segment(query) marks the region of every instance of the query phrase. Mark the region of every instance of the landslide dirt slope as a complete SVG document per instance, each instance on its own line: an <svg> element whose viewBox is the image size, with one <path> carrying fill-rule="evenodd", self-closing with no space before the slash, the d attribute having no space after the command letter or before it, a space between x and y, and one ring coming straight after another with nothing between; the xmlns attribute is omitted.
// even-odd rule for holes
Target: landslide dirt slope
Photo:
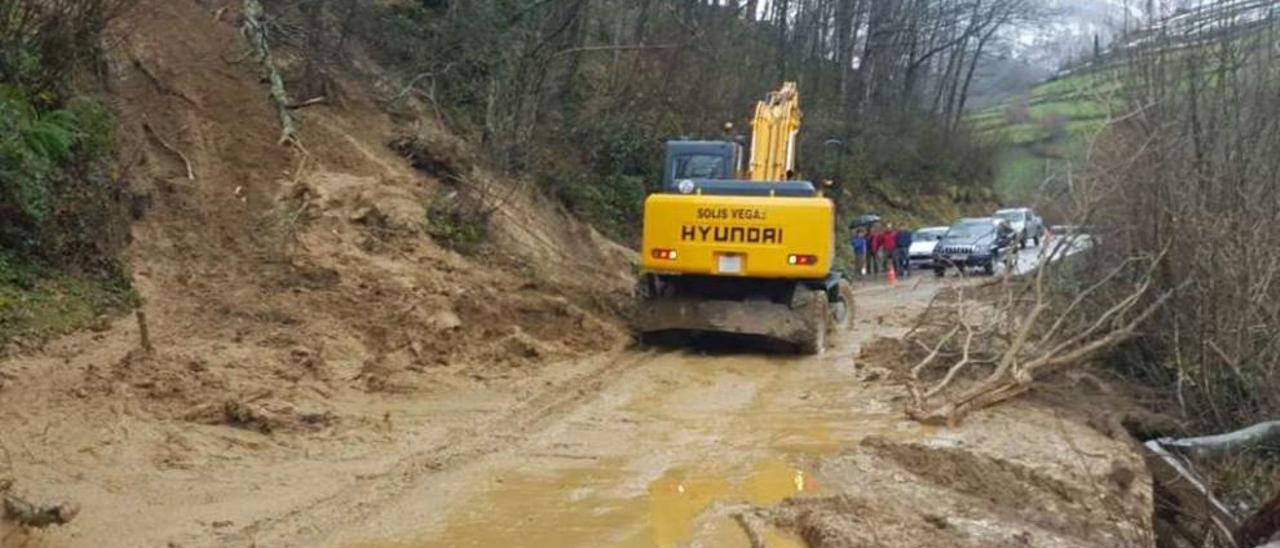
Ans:
<svg viewBox="0 0 1280 548"><path fill-rule="evenodd" d="M334 83L340 100L299 110L305 154L278 144L279 127L261 75L237 29L239 1L143 0L111 30L107 97L117 115L118 156L140 217L127 258L156 351L140 352L138 323L131 317L103 323L97 331L72 335L37 352L0 362L7 383L0 391L0 476L14 476L18 493L39 500L70 498L85 509L73 525L28 541L30 545L155 546L176 539L201 539L330 494L358 476L361 459L385 459L415 442L398 433L396 422L411 414L422 432L441 434L429 423L436 414L466 425L467 401L501 407L547 387L541 370L549 364L615 349L627 338L614 312L630 288L630 253L526 190L516 189L495 214L491 242L477 257L465 257L434 243L426 231L428 203L451 187L415 170L386 144L404 132L378 107L373 83L338 76ZM515 184L468 164L467 178L506 189ZM428 394L453 403L434 411L411 407ZM282 64L296 59L297 52L281 51ZM189 160L195 176L189 180L181 155Z"/></svg>

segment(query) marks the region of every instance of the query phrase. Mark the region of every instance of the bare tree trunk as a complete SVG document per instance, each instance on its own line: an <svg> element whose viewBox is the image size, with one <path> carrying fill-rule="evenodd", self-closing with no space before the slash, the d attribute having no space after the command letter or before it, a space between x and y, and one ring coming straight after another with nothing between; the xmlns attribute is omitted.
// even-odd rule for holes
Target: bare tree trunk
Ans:
<svg viewBox="0 0 1280 548"><path fill-rule="evenodd" d="M953 132L963 119L963 114L966 107L969 92L972 81L978 65L980 62L984 49L988 42L995 34L1000 25L994 25L992 29L986 34L981 37L975 49L974 55L970 62L967 73L964 79L952 119L949 122L949 129Z"/></svg>
<svg viewBox="0 0 1280 548"><path fill-rule="evenodd" d="M1223 434L1191 438L1159 440L1166 447L1175 448L1198 457L1218 457L1253 449L1259 449L1270 446L1280 446L1280 420L1256 424L1240 430Z"/></svg>
<svg viewBox="0 0 1280 548"><path fill-rule="evenodd" d="M957 117L956 107L958 102L959 88L959 72L966 62L967 52L967 39L961 41L961 43L956 49L955 56L957 57L955 73L948 83L948 97L943 112L944 121L949 125L950 120Z"/></svg>
<svg viewBox="0 0 1280 548"><path fill-rule="evenodd" d="M289 108L291 103L284 85L283 79L275 65L267 37L267 29L264 22L265 12L258 0L243 0L243 11L244 21L242 32L253 48L259 62L267 71L270 84L270 95L276 107L282 129L280 143L297 143L297 125Z"/></svg>

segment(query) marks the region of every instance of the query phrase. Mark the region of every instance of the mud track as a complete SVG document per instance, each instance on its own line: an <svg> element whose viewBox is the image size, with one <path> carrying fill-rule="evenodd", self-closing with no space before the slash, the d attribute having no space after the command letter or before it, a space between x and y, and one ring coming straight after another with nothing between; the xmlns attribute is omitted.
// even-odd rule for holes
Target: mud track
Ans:
<svg viewBox="0 0 1280 548"><path fill-rule="evenodd" d="M608 358L585 363L583 370L558 381L548 381L544 390L505 411L471 426L459 428L424 449L404 456L390 469L364 476L367 480L283 514L258 521L224 540L235 543L253 543L256 539L279 536L281 542L305 545L304 538L322 530L315 524L343 524L364 522L401 494L406 485L425 480L433 475L456 469L484 456L528 443L535 434L600 391L609 377L650 358L651 353L612 354Z"/></svg>
<svg viewBox="0 0 1280 548"><path fill-rule="evenodd" d="M689 348L624 348L583 360L558 362L499 382L451 383L430 391L401 394L336 395L325 402L342 420L318 429L265 433L223 425L156 419L124 391L104 410L75 394L54 396L58 386L76 386L77 363L115 360L109 345L59 366L61 351L91 346L94 334L69 337L23 368L57 375L23 377L53 387L32 391L11 390L0 415L11 428L2 441L14 458L13 476L36 500L71 498L85 509L72 525L31 536L4 537L25 546L425 546L904 546L1149 546L1150 489L1141 463L1125 446L1039 405L1019 403L977 416L958 429L926 428L903 418L904 389L893 381L885 356L868 349L878 337L901 337L940 289L957 281L921 276L894 287L865 286L858 290L856 325L820 357L772 353L739 340Z"/></svg>
<svg viewBox="0 0 1280 548"><path fill-rule="evenodd" d="M767 352L745 340L717 341L706 347L627 350L574 366L513 407L456 430L397 461L376 476L282 514L262 519L220 539L220 543L369 545L454 546L584 546L605 544L642 546L683 544L695 538L695 525L711 518L714 544L746 539L736 524L707 517L724 513L703 511L744 503L772 504L818 486L804 477L805 460L835 455L851 442L870 435L907 439L923 437L925 429L902 419L891 391L874 392L875 369L855 362L860 346L876 337L900 334L941 285L930 281L913 286L865 289L859 297L861 320L852 332L841 335L825 356L809 358Z"/></svg>
<svg viewBox="0 0 1280 548"><path fill-rule="evenodd" d="M901 418L902 390L890 382L874 356L858 356L874 338L901 336L944 283L929 279L894 288L868 287L859 291L859 321L825 356L809 358L772 354L719 341L710 347L621 352L557 383L519 406L405 460L376 482L240 531L234 541L351 546L750 546L754 543L770 546L1147 546L1146 521L1150 502L1140 463L1119 444L1045 410L1022 405L987 415L951 432L923 427Z"/></svg>

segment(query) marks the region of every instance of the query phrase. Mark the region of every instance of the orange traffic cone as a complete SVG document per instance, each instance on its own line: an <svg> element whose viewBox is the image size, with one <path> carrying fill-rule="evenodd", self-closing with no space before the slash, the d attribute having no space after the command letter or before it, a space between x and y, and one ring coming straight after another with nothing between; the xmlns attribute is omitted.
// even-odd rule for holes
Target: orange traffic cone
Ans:
<svg viewBox="0 0 1280 548"><path fill-rule="evenodd" d="M888 269L888 281L889 285L897 285L896 266L891 265Z"/></svg>

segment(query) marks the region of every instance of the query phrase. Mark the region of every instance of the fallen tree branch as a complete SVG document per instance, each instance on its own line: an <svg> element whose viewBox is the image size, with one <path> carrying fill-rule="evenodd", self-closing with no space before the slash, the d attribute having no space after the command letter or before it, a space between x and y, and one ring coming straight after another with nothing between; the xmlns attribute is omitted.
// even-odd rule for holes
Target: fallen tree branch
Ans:
<svg viewBox="0 0 1280 548"><path fill-rule="evenodd" d="M1238 527L1238 519L1214 495L1205 482L1189 465L1183 458L1170 452L1157 439L1143 443L1142 447L1145 461L1155 483L1174 499L1176 506L1183 514L1191 516L1211 524L1223 539L1234 544L1235 532Z"/></svg>
<svg viewBox="0 0 1280 548"><path fill-rule="evenodd" d="M751 548L766 548L767 544L766 537L763 532L764 528L760 518L754 514L747 511L740 511L732 514L733 519L737 522L747 537Z"/></svg>
<svg viewBox="0 0 1280 548"><path fill-rule="evenodd" d="M292 144L297 142L297 125L289 107L291 103L281 75L275 65L268 41L268 32L264 21L265 11L258 0L243 0L243 10L244 22L241 30L256 54L259 62L267 71L270 84L270 96L276 106L282 130L279 142L283 144Z"/></svg>
<svg viewBox="0 0 1280 548"><path fill-rule="evenodd" d="M1269 446L1280 447L1280 419L1257 424L1232 432L1207 436L1177 439L1166 438L1158 440L1163 446L1177 449L1185 453L1198 457L1218 457L1243 451Z"/></svg>
<svg viewBox="0 0 1280 548"><path fill-rule="evenodd" d="M295 110L321 104L327 103L328 99L324 96L319 96L300 102L290 103L287 108L291 110Z"/></svg>
<svg viewBox="0 0 1280 548"><path fill-rule="evenodd" d="M972 363L971 356L971 350L973 341L976 334L974 330L966 323L961 321L966 330L966 334L961 359L953 365L951 367L941 381L924 394L924 399L932 398L949 386L961 369Z"/></svg>
<svg viewBox="0 0 1280 548"><path fill-rule="evenodd" d="M650 45L642 44L585 46L570 48L558 51L552 55L552 59L562 56L571 54L591 52L632 51L651 50L665 50L683 48L686 44L681 43L673 43L669 44L654 44Z"/></svg>
<svg viewBox="0 0 1280 548"><path fill-rule="evenodd" d="M1163 258L1163 253L1138 273L1140 277L1126 284L1125 292L1109 301L1103 310L1088 315L1081 307L1103 286L1120 278L1120 273L1131 269L1139 259L1127 260L1103 276L1101 281L1073 294L1052 289L1047 281L1048 266L1042 266L1032 278L1024 278L1021 286L1007 290L992 314L980 319L967 318L963 304L958 305L954 325L934 343L915 342L928 354L910 370L908 390L913 399L906 412L912 419L931 424L955 424L974 411L1000 403L1028 392L1036 380L1086 364L1103 353L1137 337L1141 326L1163 307L1178 289L1150 298L1154 268ZM996 363L994 368L967 387L950 389L962 374L973 370L975 364ZM925 370L940 370L941 380L927 380L933 386L923 387ZM1063 306L1053 306L1061 298ZM947 363L938 363L944 355Z"/></svg>
<svg viewBox="0 0 1280 548"><path fill-rule="evenodd" d="M942 353L942 349L947 343L951 341L961 328L961 325L956 325L944 336L939 341L930 351L928 355L911 369L910 373L913 380L918 379L919 374ZM929 347L923 343L918 343L928 349Z"/></svg>

